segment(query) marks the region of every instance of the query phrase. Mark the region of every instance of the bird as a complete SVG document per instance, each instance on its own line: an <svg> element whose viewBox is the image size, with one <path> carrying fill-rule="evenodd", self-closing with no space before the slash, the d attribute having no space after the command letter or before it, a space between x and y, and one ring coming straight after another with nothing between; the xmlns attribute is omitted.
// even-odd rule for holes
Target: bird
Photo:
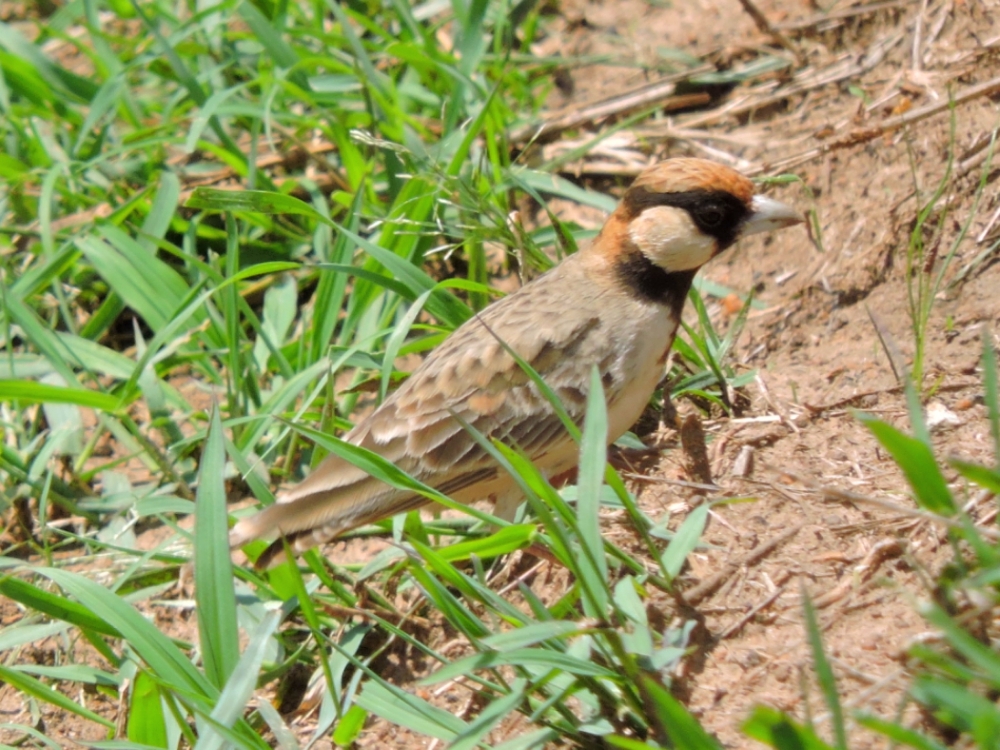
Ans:
<svg viewBox="0 0 1000 750"><path fill-rule="evenodd" d="M789 205L755 192L753 182L736 170L709 160L675 157L650 166L638 175L589 247L568 256L556 266L469 318L424 359L403 384L344 436L345 441L377 453L419 481L462 503L493 500L495 516L510 520L523 499L517 485L465 427L519 449L550 479L576 467L579 449L551 403L510 352L514 351L542 377L575 423L582 426L593 367L598 368L607 403L609 446L637 422L661 379L696 271L742 237L800 224L805 218ZM284 557L284 538L295 555L358 527L429 504L423 495L386 485L337 455L329 455L303 481L278 495L275 503L236 523L229 536L233 549L260 538L273 542L256 563L268 565Z"/></svg>

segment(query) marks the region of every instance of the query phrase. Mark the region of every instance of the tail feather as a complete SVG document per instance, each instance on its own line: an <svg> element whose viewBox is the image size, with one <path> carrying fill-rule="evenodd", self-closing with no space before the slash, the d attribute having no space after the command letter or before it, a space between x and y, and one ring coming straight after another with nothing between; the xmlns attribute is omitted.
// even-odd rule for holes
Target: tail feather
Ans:
<svg viewBox="0 0 1000 750"><path fill-rule="evenodd" d="M286 549L297 556L311 548L331 541L340 535L360 526L378 521L387 516L386 512L349 523L331 523L322 527L310 528L289 534L284 534L270 544L256 560L255 569L268 569L286 560ZM416 495L395 502L392 513L409 511L424 506L428 502L421 496ZM231 546L239 546L232 544L231 536Z"/></svg>
<svg viewBox="0 0 1000 750"><path fill-rule="evenodd" d="M253 516L239 520L230 533L230 547L236 547L256 539L274 539L282 536L289 537L316 529L335 530L340 533L380 519L395 512L412 494L397 490L369 477L352 485L297 498L291 503L282 499Z"/></svg>
<svg viewBox="0 0 1000 750"><path fill-rule="evenodd" d="M312 492L304 493L301 489L309 480L294 489L295 495L282 494L276 503L237 523L230 532L229 542L231 549L258 539L267 539L273 543L258 560L257 567L269 567L284 559L285 541L296 555L358 527L427 505L429 501L422 495L406 490L397 489L367 475L362 475L362 479L330 488L324 485L314 486ZM498 481L498 467L480 467L452 476L442 476L434 483L441 492L463 502L485 499L493 493L492 484ZM481 496L477 489L485 490Z"/></svg>

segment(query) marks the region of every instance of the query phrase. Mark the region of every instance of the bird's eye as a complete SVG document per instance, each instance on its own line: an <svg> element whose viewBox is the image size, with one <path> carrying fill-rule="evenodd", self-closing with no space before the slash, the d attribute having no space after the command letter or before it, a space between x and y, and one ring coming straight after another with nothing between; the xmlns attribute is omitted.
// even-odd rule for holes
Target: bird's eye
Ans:
<svg viewBox="0 0 1000 750"><path fill-rule="evenodd" d="M722 209L718 206L713 204L709 204L699 208L698 213L699 222L706 228L712 228L717 227L722 223L724 216Z"/></svg>

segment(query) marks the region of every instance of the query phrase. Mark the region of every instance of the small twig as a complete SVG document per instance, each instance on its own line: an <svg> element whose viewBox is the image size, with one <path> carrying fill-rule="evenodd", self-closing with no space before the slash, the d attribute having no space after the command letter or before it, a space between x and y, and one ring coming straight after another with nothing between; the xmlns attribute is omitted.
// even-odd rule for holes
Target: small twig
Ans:
<svg viewBox="0 0 1000 750"><path fill-rule="evenodd" d="M853 407L860 401L870 396L893 395L901 393L903 389L902 386L894 386L890 388L861 392L826 405L818 406L807 403L801 404L814 416L825 414L837 410L843 410L847 407ZM935 388L940 392L952 392L981 387L979 383L973 382L958 382L960 383L942 384Z"/></svg>
<svg viewBox="0 0 1000 750"><path fill-rule="evenodd" d="M828 24L823 30L833 27L837 22L849 20L858 16L901 7L912 5L915 0L889 0L889 1L851 7L827 13L820 13L803 19L784 22L774 27L782 31L794 31L803 30Z"/></svg>
<svg viewBox="0 0 1000 750"><path fill-rule="evenodd" d="M633 472L621 472L621 476L643 482L654 484L665 484L708 492L720 492L721 488L717 485L671 479L666 477L654 476L649 476Z"/></svg>
<svg viewBox="0 0 1000 750"><path fill-rule="evenodd" d="M865 309L874 328L884 351L887 357L897 383L902 385L906 371L905 360L894 338L878 314L873 311L869 306L865 304Z"/></svg>
<svg viewBox="0 0 1000 750"><path fill-rule="evenodd" d="M759 612L768 607L784 594L786 588L782 586L778 588L769 596L764 600L756 605L748 612L736 622L731 625L718 635L717 640L725 640L738 632L758 614Z"/></svg>
<svg viewBox="0 0 1000 750"><path fill-rule="evenodd" d="M710 100L709 94L699 93L675 96L677 84L694 76L715 71L713 66L706 64L661 79L653 83L646 84L621 94L583 105L575 105L568 111L553 116L541 122L531 123L512 132L510 138L512 143L521 143L531 140L550 140L559 133L592 122L659 103L666 109L678 109L706 103Z"/></svg>
<svg viewBox="0 0 1000 750"><path fill-rule="evenodd" d="M952 0L947 0L949 1L943 4L937 18L926 35L923 44L924 48L921 53L921 60L925 62L930 56L930 52L929 48L932 47L940 35L947 21L951 18L954 4Z"/></svg>
<svg viewBox="0 0 1000 750"><path fill-rule="evenodd" d="M768 555L798 533L806 525L801 523L787 529L777 536L756 548L739 560L726 562L722 570L688 590L683 592L683 597L688 604L695 606L713 593L730 577L739 569L751 566Z"/></svg>
<svg viewBox="0 0 1000 750"><path fill-rule="evenodd" d="M394 612L380 608L371 611L363 609L327 603L323 605L324 610L333 617L342 620L357 617L368 620L384 620L400 627L405 622L410 622L423 629L429 629L431 625L430 620L414 615L409 612Z"/></svg>
<svg viewBox="0 0 1000 750"><path fill-rule="evenodd" d="M777 415L781 418L781 423L787 426L793 432L798 433L799 429L790 418L786 410L773 398L767 385L763 378L762 374L758 371L755 377L755 382L763 398L773 411Z"/></svg>
<svg viewBox="0 0 1000 750"><path fill-rule="evenodd" d="M814 606L818 609L822 609L838 601L848 594L853 588L868 581L880 565L887 559L900 556L905 549L901 541L895 538L888 538L876 543L861 562L850 571L850 575L845 576L836 587L813 599Z"/></svg>
<svg viewBox="0 0 1000 750"><path fill-rule="evenodd" d="M982 231L977 235L975 240L977 244L982 244L990 234L997 221L1000 220L1000 207L999 205L987 222Z"/></svg>
<svg viewBox="0 0 1000 750"><path fill-rule="evenodd" d="M992 156L993 151L987 147L993 143L997 136L998 128L991 131L981 134L975 143L967 150L955 171L955 179L963 177L981 166L986 160L988 156Z"/></svg>
<svg viewBox="0 0 1000 750"><path fill-rule="evenodd" d="M698 128L727 118L740 116L781 102L793 96L804 94L827 85L857 77L871 70L881 62L889 51L905 38L901 32L887 36L873 43L861 57L845 54L833 64L819 71L808 69L801 71L788 83L782 86L771 84L752 90L749 94L706 113L700 113L680 123L684 128ZM759 168L747 173L752 176L769 170Z"/></svg>
<svg viewBox="0 0 1000 750"><path fill-rule="evenodd" d="M923 19L927 10L928 0L922 0L920 9L915 19L913 45L911 51L911 69L915 71L921 70L921 41L923 26Z"/></svg>
<svg viewBox="0 0 1000 750"><path fill-rule="evenodd" d="M1000 75L980 84L968 88L952 98L938 102L892 117L873 127L856 130L846 135L783 160L769 164L766 168L759 171L776 172L784 172L798 167L835 151L867 143L888 133L923 120L947 110L981 97L990 95L1000 91Z"/></svg>
<svg viewBox="0 0 1000 750"><path fill-rule="evenodd" d="M757 26L760 31L766 34L776 41L779 45L791 53L796 59L797 64L802 65L803 61L800 53L796 47L778 30L771 24L767 18L756 6L753 0L739 0L741 5Z"/></svg>
<svg viewBox="0 0 1000 750"><path fill-rule="evenodd" d="M978 506L994 497L995 493L991 490L987 489L980 490L980 491L962 507L963 512L970 513Z"/></svg>
<svg viewBox="0 0 1000 750"><path fill-rule="evenodd" d="M777 474L789 477L818 493L827 501L867 505L891 512L897 515L926 521L960 531L967 528L961 521L924 510L909 508L884 500L836 488L824 486L810 479L771 464L763 464L765 468ZM990 540L1000 540L1000 531L990 528L981 528L980 532Z"/></svg>
<svg viewBox="0 0 1000 750"><path fill-rule="evenodd" d="M542 566L550 562L547 560L540 560L521 575L511 581L498 592L501 596L505 595L539 571Z"/></svg>

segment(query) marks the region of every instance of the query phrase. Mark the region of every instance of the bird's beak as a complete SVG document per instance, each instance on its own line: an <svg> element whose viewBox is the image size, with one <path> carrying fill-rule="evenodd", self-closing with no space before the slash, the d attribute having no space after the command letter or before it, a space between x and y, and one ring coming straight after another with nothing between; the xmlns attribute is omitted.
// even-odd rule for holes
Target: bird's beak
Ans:
<svg viewBox="0 0 1000 750"><path fill-rule="evenodd" d="M743 225L740 234L744 236L752 234L771 231L805 222L805 218L800 212L784 203L763 195L754 195L752 202L752 213Z"/></svg>

